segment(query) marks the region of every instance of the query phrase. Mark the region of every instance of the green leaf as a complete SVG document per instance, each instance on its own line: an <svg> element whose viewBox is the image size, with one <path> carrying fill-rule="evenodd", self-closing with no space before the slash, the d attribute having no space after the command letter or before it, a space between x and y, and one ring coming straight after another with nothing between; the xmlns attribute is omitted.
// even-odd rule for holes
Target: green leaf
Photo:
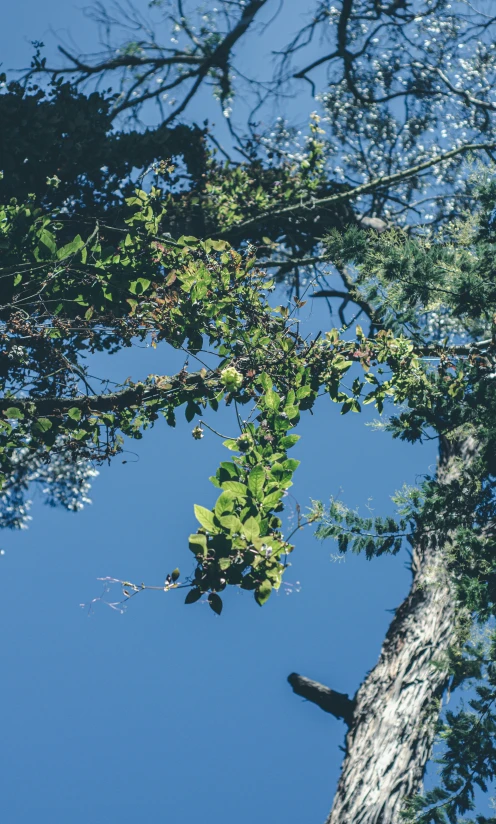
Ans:
<svg viewBox="0 0 496 824"><path fill-rule="evenodd" d="M269 580L265 580L260 584L256 590L255 595L255 599L260 606L262 606L266 603L270 596L273 588L272 584Z"/></svg>
<svg viewBox="0 0 496 824"><path fill-rule="evenodd" d="M264 397L266 407L271 410L276 411L279 409L280 403L280 399L278 395L270 388L266 393Z"/></svg>
<svg viewBox="0 0 496 824"><path fill-rule="evenodd" d="M6 417L12 419L22 419L25 417L24 416L23 412L19 409L15 407L9 407L5 412Z"/></svg>
<svg viewBox="0 0 496 824"><path fill-rule="evenodd" d="M225 447L232 451L239 451L239 449L237 441L232 439L229 439L225 441L224 440L223 444Z"/></svg>
<svg viewBox="0 0 496 824"><path fill-rule="evenodd" d="M339 371L346 371L353 365L353 361L349 360L344 360L336 359L333 363L333 368L337 369Z"/></svg>
<svg viewBox="0 0 496 824"><path fill-rule="evenodd" d="M265 483L265 472L261 466L255 466L248 476L248 487L249 489L257 500L261 500L263 492L263 488Z"/></svg>
<svg viewBox="0 0 496 824"><path fill-rule="evenodd" d="M296 398L298 399L302 399L309 396L310 395L312 391L310 386L304 385L299 388L296 393Z"/></svg>
<svg viewBox="0 0 496 824"><path fill-rule="evenodd" d="M236 479L238 475L238 472L236 468L235 464L229 461L225 461L220 463L220 469L224 470L228 474L231 479Z"/></svg>
<svg viewBox="0 0 496 824"><path fill-rule="evenodd" d="M346 400L342 407L341 412L342 415L347 414L350 410L357 413L361 411L360 405L356 399L350 398Z"/></svg>
<svg viewBox="0 0 496 824"><path fill-rule="evenodd" d="M230 558L221 558L218 563L219 567L222 571L224 571L230 567L232 562Z"/></svg>
<svg viewBox="0 0 496 824"><path fill-rule="evenodd" d="M200 245L199 239L193 236L182 236L177 240L177 244L183 246L187 246L196 247Z"/></svg>
<svg viewBox="0 0 496 824"><path fill-rule="evenodd" d="M262 387L266 392L272 388L272 380L268 374L266 372L262 372L258 379L258 382Z"/></svg>
<svg viewBox="0 0 496 824"><path fill-rule="evenodd" d="M145 292L151 284L151 280L141 277L136 280L130 283L129 287L129 291L133 294L139 295Z"/></svg>
<svg viewBox="0 0 496 824"><path fill-rule="evenodd" d="M300 436L295 434L291 434L284 437L279 441L279 445L286 450L290 448L295 445L300 438Z"/></svg>
<svg viewBox="0 0 496 824"><path fill-rule="evenodd" d="M35 428L39 431L46 432L52 428L52 423L49 419L42 417L37 420L35 424Z"/></svg>
<svg viewBox="0 0 496 824"><path fill-rule="evenodd" d="M299 460L288 458L280 465L282 466L284 470L288 470L292 472L293 472L297 469L301 462Z"/></svg>
<svg viewBox="0 0 496 824"><path fill-rule="evenodd" d="M14 278L14 287L18 285L22 280L22 275L19 273L17 273Z"/></svg>
<svg viewBox="0 0 496 824"><path fill-rule="evenodd" d="M72 432L72 437L78 440L83 440L89 437L90 433L84 429L79 429Z"/></svg>
<svg viewBox="0 0 496 824"><path fill-rule="evenodd" d="M218 527L215 525L213 512L201 506L195 504L194 507L195 516L202 526L210 532L214 534L218 533L219 531Z"/></svg>
<svg viewBox="0 0 496 824"><path fill-rule="evenodd" d="M241 533L243 530L243 526L239 518L235 515L229 514L230 515L221 516L219 520L222 526L227 529L229 533Z"/></svg>
<svg viewBox="0 0 496 824"><path fill-rule="evenodd" d="M288 418L291 420L295 418L299 415L299 410L298 406L287 406L283 409Z"/></svg>
<svg viewBox="0 0 496 824"><path fill-rule="evenodd" d="M207 553L207 538L205 534L199 533L194 533L189 536L189 548L195 555L202 554L204 557Z"/></svg>
<svg viewBox="0 0 496 824"><path fill-rule="evenodd" d="M188 401L185 411L185 416L187 421L190 422L194 419L195 416L201 414L201 410L198 406L194 401Z"/></svg>
<svg viewBox="0 0 496 824"><path fill-rule="evenodd" d="M57 260L63 260L76 253L84 246L84 242L79 234L71 241L71 242L60 248L57 252Z"/></svg>
<svg viewBox="0 0 496 824"><path fill-rule="evenodd" d="M229 244L227 241L223 240L210 240L210 246L216 251L221 252L225 251L230 248Z"/></svg>
<svg viewBox="0 0 496 824"><path fill-rule="evenodd" d="M49 250L51 254L55 254L57 249L54 235L46 229L42 229L38 236L41 243Z"/></svg>
<svg viewBox="0 0 496 824"><path fill-rule="evenodd" d="M282 496L283 490L277 490L270 493L263 499L263 506L268 509L272 509L275 506L280 502Z"/></svg>
<svg viewBox="0 0 496 824"><path fill-rule="evenodd" d="M225 513L231 513L233 509L234 505L234 496L231 492L227 491L223 491L217 500L215 506L215 516L220 517Z"/></svg>
<svg viewBox="0 0 496 824"><path fill-rule="evenodd" d="M68 416L73 420L77 421L81 420L82 414L81 410L77 407L73 407L68 410Z"/></svg>
<svg viewBox="0 0 496 824"><path fill-rule="evenodd" d="M239 482L235 481L226 481L221 484L222 488L236 495L237 499L247 497L247 487L243 484Z"/></svg>
<svg viewBox="0 0 496 824"><path fill-rule="evenodd" d="M194 587L187 593L184 604L190 604L194 603L200 599L202 595L201 591L198 587Z"/></svg>
<svg viewBox="0 0 496 824"><path fill-rule="evenodd" d="M211 608L216 614L220 616L221 612L222 612L223 604L222 600L218 594L214 593L210 593L208 597L208 602Z"/></svg>
<svg viewBox="0 0 496 824"><path fill-rule="evenodd" d="M252 540L260 536L260 525L258 520L255 517L251 516L244 522L242 529L244 534L248 540Z"/></svg>

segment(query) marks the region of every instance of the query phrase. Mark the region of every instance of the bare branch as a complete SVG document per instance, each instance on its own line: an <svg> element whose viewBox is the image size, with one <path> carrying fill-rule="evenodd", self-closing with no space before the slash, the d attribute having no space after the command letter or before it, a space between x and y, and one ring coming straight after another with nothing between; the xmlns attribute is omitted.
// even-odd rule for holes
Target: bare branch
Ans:
<svg viewBox="0 0 496 824"><path fill-rule="evenodd" d="M334 715L336 718L344 720L349 727L352 723L354 708L354 701L349 698L347 694L341 694L317 682L295 673L291 673L287 679L293 690L296 694L317 705L324 711Z"/></svg>
<svg viewBox="0 0 496 824"><path fill-rule="evenodd" d="M266 4L267 0L251 0L246 5L239 3L240 15L238 19L216 45L210 42L207 36L203 42L193 37L193 49L167 48L145 41L139 43L139 52L115 54L94 63L76 56L60 45L59 50L71 64L59 68L47 67L44 62L37 61L24 77L27 82L33 75L41 73L53 76L68 75L79 75L76 82L83 82L93 77L102 76L109 72L123 72L121 91L112 112L114 117L128 109L135 109L148 100L160 98L165 90L180 86L192 80L192 84L182 101L167 119L168 124L185 109L206 78L214 71L221 91L221 103L230 93L230 59L233 48L253 22L257 13ZM168 76L173 69L177 69L177 76L166 85L160 84L158 88L150 89L147 84L153 74L163 68ZM144 76L139 76L132 87L141 86L142 93L133 97L130 89L125 92L126 70L135 72L146 68ZM186 21L181 17L180 24L191 41L191 32ZM134 21L138 27L143 28L144 23ZM171 17L172 23L179 23ZM183 71L186 66L189 70Z"/></svg>

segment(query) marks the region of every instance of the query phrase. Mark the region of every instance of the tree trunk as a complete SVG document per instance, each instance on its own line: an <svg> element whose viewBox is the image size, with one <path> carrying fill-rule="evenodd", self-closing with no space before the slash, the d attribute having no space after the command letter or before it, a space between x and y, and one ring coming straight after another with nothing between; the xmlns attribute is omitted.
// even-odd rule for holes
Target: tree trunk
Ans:
<svg viewBox="0 0 496 824"><path fill-rule="evenodd" d="M433 666L456 640L456 614L454 593L445 569L443 554L443 528L440 522L435 542L426 535L419 534L412 555L412 586L407 597L398 609L386 635L377 665L368 674L353 699L294 673L287 678L296 692L347 723L346 753L333 805L325 824L399 824L401 810L406 800L419 791L431 751L442 698L448 682L448 671ZM454 442L443 442L438 465L438 482L444 485L455 479L471 461L476 451L475 441L470 437Z"/></svg>
<svg viewBox="0 0 496 824"><path fill-rule="evenodd" d="M413 551L411 591L397 611L387 633L377 665L367 676L355 696L353 713L346 741L346 754L332 809L325 824L398 824L400 811L406 799L419 791L430 754L442 696L447 684L447 672L432 666L455 640L455 608L453 591L444 568L442 555L442 523L436 541L440 549L434 549L432 541L421 535ZM468 438L457 443L443 444L438 465L438 481L447 484L456 477L464 463L469 463L475 451L475 442Z"/></svg>

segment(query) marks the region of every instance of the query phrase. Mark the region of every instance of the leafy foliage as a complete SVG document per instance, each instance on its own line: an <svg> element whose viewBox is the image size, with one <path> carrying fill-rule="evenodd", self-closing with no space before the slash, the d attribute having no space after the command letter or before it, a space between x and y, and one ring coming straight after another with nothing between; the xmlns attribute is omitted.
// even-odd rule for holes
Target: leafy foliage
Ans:
<svg viewBox="0 0 496 824"><path fill-rule="evenodd" d="M219 493L214 508L194 507L200 527L188 540L196 568L186 583L188 605L206 597L215 614L222 614L221 592L229 585L251 590L261 606L279 586L293 546L281 523L285 497L298 463L288 455L301 414L325 391L345 415L373 402L380 413L395 406L385 428L403 440L439 438L445 450L470 437L478 445L472 460L447 484L428 477L420 488L396 495L399 517L363 518L337 501L313 507L306 521L318 523L317 534L368 556L397 552L404 541L435 541L456 584L459 612L465 622L457 647L448 653L453 685L476 680L477 693L468 710L447 714L438 730L445 744L440 788L414 801L407 814L414 821L458 822L472 807L475 789L494 779L494 646L466 647L471 624L494 618L496 598L494 550L496 451L494 221L496 193L490 170L480 193L462 160L469 151L494 151L494 19L468 4L426 3L318 2L313 16L284 51L273 84L248 83L258 109L271 94L287 93L302 79L312 86L315 68L327 66L330 76L304 130L295 130L280 118L266 130L251 117L242 136L232 122L233 52L266 3L221 2L203 15L179 2L177 15L162 1L150 4L172 30L174 47L162 46L129 6L123 32L107 8L97 13L111 34L101 62L62 52L69 65L50 67L39 47L24 83L7 83L0 96L1 119L10 125L0 136L4 177L0 182L0 339L0 466L3 476L0 525L25 526L29 484L42 483L49 501L77 509L86 498L93 466L119 455L125 438L139 439L162 415L171 427L180 408L189 422L224 403L235 410L237 434L224 442L232 457L222 462L212 480ZM84 363L85 353L114 352L143 340L170 345L207 361L200 371L151 376L96 394ZM311 272L322 298L338 302L341 327L311 340L300 339L294 321L302 287ZM234 161L207 126L186 125L178 119L205 83L212 83L242 161ZM266 269L295 290L295 309L271 307L268 297L274 287ZM148 100L159 102L161 123L143 130L136 119ZM366 332L346 321L344 309L350 304L369 324ZM325 53L305 59L307 47L313 50L320 34ZM180 587L177 568L167 577L165 589ZM184 97L170 106L165 98L176 88ZM126 112L135 117L124 129L116 118ZM204 422L194 425L193 437L202 439ZM133 595L144 588L126 583Z"/></svg>
<svg viewBox="0 0 496 824"><path fill-rule="evenodd" d="M195 508L202 529L189 540L198 565L192 583L199 592L218 592L230 584L253 590L259 605L266 602L273 588L279 588L286 557L293 548L280 532L282 498L299 463L286 454L298 437L291 433L303 411L311 409L322 386L345 412L360 410L359 397L382 408L386 395L402 401L411 393L420 365L409 341L383 332L370 341L357 329L360 344L342 339L336 330L310 343L300 339L286 310L270 308L264 293L270 286L249 251L244 255L234 251L226 241L180 237L176 242L159 233L166 208L157 189L137 190L127 201L126 229L101 228L97 220L87 235L70 239L70 224L63 212L46 213L32 198L26 203L10 202L0 213L5 264L3 317L4 365L2 380L0 457L6 485L12 476L13 464L24 450L51 455L69 454L72 461L107 461L120 452L124 436L137 438L162 415L174 426L176 408L184 406L187 420L193 420L208 405L215 411L221 401L240 407L251 404L247 420L238 417L240 436L224 443L239 456L222 464L212 482L222 490L213 511ZM173 376L154 375L113 392L81 395L78 382L89 383L79 356L100 349L112 352L149 336L155 345L163 341L194 354L206 347L217 360L217 367ZM341 384L354 365L364 373L363 382L357 376L347 392Z"/></svg>
<svg viewBox="0 0 496 824"><path fill-rule="evenodd" d="M329 241L329 253L354 268L355 286L390 328L408 333L415 351L424 353L422 376L409 376L409 394L401 412L391 417L387 425L394 437L416 440L436 433L448 454L464 439L473 444L470 461L460 454L455 471L443 479L427 477L418 490L405 490L394 498L400 518L364 518L333 500L328 508L315 503L310 518L318 523L317 536L336 539L341 553L350 547L370 558L387 552L396 554L404 543L428 542L441 554L453 580L460 623L458 645L450 650L449 661L441 662L452 674L452 689L462 683L471 684L476 696L456 711L448 711L439 722L441 783L431 791L410 800L404 815L406 821L458 824L475 806L475 788L487 791L496 774L496 712L494 706L494 633L491 626L496 614L495 530L496 516L496 445L494 423L496 408L494 254L493 210L494 186L492 181L481 189L481 210L468 218L468 225L449 226L437 235L414 241L397 229L372 238L350 229L343 237L333 234ZM429 321L434 312L444 313L457 324L436 344L437 331ZM483 646L466 645L473 622L489 626L490 642ZM495 820L478 815L477 824ZM486 339L470 343L478 334Z"/></svg>

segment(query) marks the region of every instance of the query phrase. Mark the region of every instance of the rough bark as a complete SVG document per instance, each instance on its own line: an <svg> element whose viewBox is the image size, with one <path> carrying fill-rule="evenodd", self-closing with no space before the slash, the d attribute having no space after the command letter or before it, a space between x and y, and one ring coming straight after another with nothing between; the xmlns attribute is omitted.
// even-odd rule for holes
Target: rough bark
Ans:
<svg viewBox="0 0 496 824"><path fill-rule="evenodd" d="M367 676L355 696L355 708L346 741L346 754L332 810L325 824L398 824L400 811L406 799L419 790L431 751L442 696L447 684L447 672L432 666L455 640L455 607L453 591L444 567L442 548L443 531L440 523L435 549L432 541L420 535L414 548L412 564L413 578L410 592L397 611L385 638L377 665ZM468 438L458 443L443 444L438 465L438 479L440 483L449 483L460 470L460 462L470 462L475 451L475 442Z"/></svg>
<svg viewBox="0 0 496 824"><path fill-rule="evenodd" d="M442 659L449 646L456 642L456 619L454 593L446 571L443 556L443 526L440 522L435 542L426 535L419 534L412 553L412 584L409 594L397 610L385 638L377 665L368 674L353 699L351 713L345 713L349 729L346 739L346 753L332 809L325 824L399 824L401 810L406 799L419 791L431 751L442 698L448 682L448 672L432 664ZM462 441L443 443L438 464L438 482L445 485L457 476L463 465L471 462L477 446L470 437ZM305 697L336 715L326 704L326 697L338 695L324 686L292 674L297 687L305 689Z"/></svg>

